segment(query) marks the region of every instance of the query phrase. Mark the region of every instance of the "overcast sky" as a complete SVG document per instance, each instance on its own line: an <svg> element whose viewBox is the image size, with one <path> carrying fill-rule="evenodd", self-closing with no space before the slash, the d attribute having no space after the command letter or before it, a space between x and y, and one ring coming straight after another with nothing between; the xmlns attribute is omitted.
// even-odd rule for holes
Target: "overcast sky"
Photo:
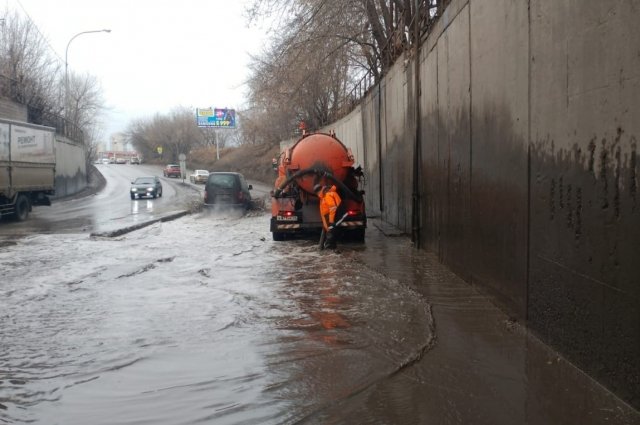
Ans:
<svg viewBox="0 0 640 425"><path fill-rule="evenodd" d="M0 0L11 10L27 13L53 48L63 64L67 43L77 33L91 30L110 29L111 33L84 34L74 39L68 50L69 71L94 74L101 83L109 111L106 120L105 141L111 133L124 130L131 119L168 112L176 106L241 108L245 102L246 88L243 84L248 74L247 65L250 53L258 53L265 42L265 28L248 27L245 17L246 0Z"/></svg>

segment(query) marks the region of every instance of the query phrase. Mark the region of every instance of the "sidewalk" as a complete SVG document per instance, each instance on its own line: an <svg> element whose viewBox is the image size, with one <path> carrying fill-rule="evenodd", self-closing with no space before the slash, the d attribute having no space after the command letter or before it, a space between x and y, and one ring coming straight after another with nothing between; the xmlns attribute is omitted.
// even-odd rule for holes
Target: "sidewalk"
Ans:
<svg viewBox="0 0 640 425"><path fill-rule="evenodd" d="M435 345L416 363L359 396L361 402L337 407L328 414L329 421L337 419L339 423L405 423L419 417L422 424L640 424L640 414L566 360L558 353L543 343L519 323L510 318L495 306L490 298L462 280L440 263L434 254L415 250L407 237L399 237L396 230L374 218L369 224L365 247L360 256L362 261L379 272L416 290L432 308L437 338Z"/></svg>

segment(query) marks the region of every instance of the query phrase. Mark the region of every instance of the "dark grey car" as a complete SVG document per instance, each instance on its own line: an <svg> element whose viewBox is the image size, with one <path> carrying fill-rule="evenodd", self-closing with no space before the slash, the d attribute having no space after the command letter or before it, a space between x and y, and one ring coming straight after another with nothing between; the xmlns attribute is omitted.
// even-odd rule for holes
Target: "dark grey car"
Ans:
<svg viewBox="0 0 640 425"><path fill-rule="evenodd" d="M130 196L132 200L143 197L152 197L154 198L162 196L162 185L159 178L160 177L153 176L149 177L139 177L131 183Z"/></svg>
<svg viewBox="0 0 640 425"><path fill-rule="evenodd" d="M252 190L252 186L248 184L242 174L233 172L214 172L209 174L205 187L204 198L204 204L208 207L217 207L215 206L237 208L247 210L251 205L251 196L249 191Z"/></svg>

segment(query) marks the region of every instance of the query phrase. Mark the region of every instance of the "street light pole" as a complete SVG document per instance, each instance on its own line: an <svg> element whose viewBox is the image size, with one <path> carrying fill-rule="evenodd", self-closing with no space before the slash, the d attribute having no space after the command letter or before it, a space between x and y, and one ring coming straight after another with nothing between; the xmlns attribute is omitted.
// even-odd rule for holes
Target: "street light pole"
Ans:
<svg viewBox="0 0 640 425"><path fill-rule="evenodd" d="M100 30L93 30L80 32L76 34L71 38L67 44L65 52L65 96L64 100L65 100L64 108L65 114L65 118L68 118L68 93L69 89L68 84L69 86L68 75L68 53L69 47L72 41L77 37L84 34L92 33L96 33L103 32L109 33L112 31L109 29L104 29Z"/></svg>

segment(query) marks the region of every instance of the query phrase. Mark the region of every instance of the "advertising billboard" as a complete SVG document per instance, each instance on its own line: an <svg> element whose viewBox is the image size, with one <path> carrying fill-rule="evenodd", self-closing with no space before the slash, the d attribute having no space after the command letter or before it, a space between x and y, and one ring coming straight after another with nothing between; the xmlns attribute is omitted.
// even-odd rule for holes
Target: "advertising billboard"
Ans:
<svg viewBox="0 0 640 425"><path fill-rule="evenodd" d="M200 127L223 128L236 128L236 112L234 109L222 108L196 108L196 115L197 125Z"/></svg>

